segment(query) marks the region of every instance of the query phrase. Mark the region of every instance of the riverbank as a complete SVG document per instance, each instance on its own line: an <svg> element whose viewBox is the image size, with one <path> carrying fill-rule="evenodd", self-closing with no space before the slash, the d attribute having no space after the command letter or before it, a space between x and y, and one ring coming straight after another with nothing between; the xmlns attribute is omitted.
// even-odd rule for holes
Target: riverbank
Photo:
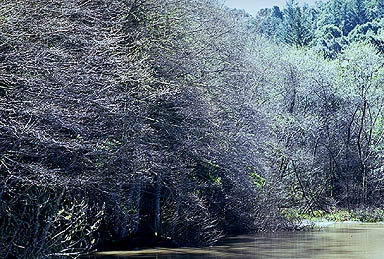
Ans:
<svg viewBox="0 0 384 259"><path fill-rule="evenodd" d="M249 235L244 235L229 237L219 244L211 247L193 248L175 248L171 249L161 248L155 248L132 251L109 251L97 253L87 259L116 258L126 257L139 258L152 258L165 259L169 258L188 259L235 258L253 259L254 258L291 258L295 259L304 258L312 259L321 258L328 258L332 259L343 258L356 258L363 259L382 258L383 251L382 244L384 224L364 223L348 224L352 222L343 222L327 228L322 231L265 232Z"/></svg>
<svg viewBox="0 0 384 259"><path fill-rule="evenodd" d="M327 212L318 210L310 213L301 213L296 209L285 209L282 213L284 218L291 222L292 226L289 228L279 229L283 232L293 232L297 230L302 231L308 231L325 228L334 224L342 223L347 224L372 223L377 223L384 222L384 209L380 208L360 208L351 210L345 209L337 209ZM184 246L179 244L176 241L171 239L153 235L136 235L125 239L116 241L112 241L99 245L98 250L107 252L108 251L124 250L133 251L156 248L174 249L182 247Z"/></svg>
<svg viewBox="0 0 384 259"><path fill-rule="evenodd" d="M299 229L310 228L323 228L335 223L377 223L384 222L384 209L380 208L359 208L355 209L335 209L329 212L321 211L314 211L310 213L301 213L297 210L293 209L286 210L282 213L289 219L298 222Z"/></svg>

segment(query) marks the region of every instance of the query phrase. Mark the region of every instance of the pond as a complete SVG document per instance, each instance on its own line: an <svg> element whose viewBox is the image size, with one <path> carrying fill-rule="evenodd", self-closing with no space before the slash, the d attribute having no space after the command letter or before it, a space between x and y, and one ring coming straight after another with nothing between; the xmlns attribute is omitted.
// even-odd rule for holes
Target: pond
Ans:
<svg viewBox="0 0 384 259"><path fill-rule="evenodd" d="M204 259L233 258L269 258L325 258L330 259L334 258L363 259L367 259L384 258L384 224L348 223L334 223L319 231L303 232L293 232L265 233L247 236L239 236L227 238L221 245L208 248L153 249L137 251L129 251L125 252L121 251L100 253L97 258L147 258L166 259L170 258L175 259L195 259L200 258Z"/></svg>

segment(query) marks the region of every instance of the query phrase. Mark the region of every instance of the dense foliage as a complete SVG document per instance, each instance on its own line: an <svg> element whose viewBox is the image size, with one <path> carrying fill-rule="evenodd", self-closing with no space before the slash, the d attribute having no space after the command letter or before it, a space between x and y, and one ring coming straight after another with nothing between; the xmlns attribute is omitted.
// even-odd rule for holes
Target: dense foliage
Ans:
<svg viewBox="0 0 384 259"><path fill-rule="evenodd" d="M315 49L325 57L333 59L346 48L351 45L358 42L369 42L380 52L384 53L384 2L381 0L339 0L319 1L313 6L304 5L300 6L296 0L288 0L284 9L282 10L278 7L264 9L260 11L252 22L255 26L256 31L278 41L285 42L291 45L300 47L307 46Z"/></svg>
<svg viewBox="0 0 384 259"><path fill-rule="evenodd" d="M294 228L294 223L284 217L284 209L295 208L304 213L320 210L328 210L335 206L349 207L380 204L383 194L383 100L384 60L380 51L380 29L371 37L378 41L362 41L371 27L381 27L377 8L356 24L346 18L312 27L324 20L325 10L337 2L349 6L340 0L312 7L301 7L289 0L286 11L275 8L263 11L263 17L253 18L241 12L229 10L212 0L108 0L87 1L68 0L13 0L0 3L0 257L20 258L75 257L108 243L129 241L134 236L172 240L180 245L207 245L215 242L227 233ZM316 43L322 38L336 42L348 42L331 55L320 55ZM255 30L271 37L274 41L254 33Z"/></svg>

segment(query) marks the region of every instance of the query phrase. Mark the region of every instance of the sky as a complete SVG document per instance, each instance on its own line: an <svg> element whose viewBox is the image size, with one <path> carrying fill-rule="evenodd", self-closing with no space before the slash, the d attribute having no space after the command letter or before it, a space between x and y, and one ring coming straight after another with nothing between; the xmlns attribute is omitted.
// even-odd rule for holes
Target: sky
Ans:
<svg viewBox="0 0 384 259"><path fill-rule="evenodd" d="M226 5L231 8L244 9L249 13L253 15L255 15L259 9L263 8L272 7L275 5L282 7L285 6L286 0L224 0ZM303 3L314 4L315 0L300 0L297 2Z"/></svg>

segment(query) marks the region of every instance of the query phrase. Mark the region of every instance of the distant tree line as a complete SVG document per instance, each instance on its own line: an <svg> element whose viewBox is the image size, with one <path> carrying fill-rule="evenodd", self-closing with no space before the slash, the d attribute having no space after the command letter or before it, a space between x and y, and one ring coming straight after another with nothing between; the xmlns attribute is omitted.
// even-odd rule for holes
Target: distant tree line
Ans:
<svg viewBox="0 0 384 259"><path fill-rule="evenodd" d="M358 42L368 42L375 46L379 52L384 53L384 40L383 36L384 22L384 2L381 0L331 0L322 2L320 1L313 6L306 5L300 6L296 0L288 0L285 7L281 10L278 6L261 10L252 22L256 31L271 38L291 45L300 47L307 46L315 49L327 58L335 58L344 49L351 44Z"/></svg>

